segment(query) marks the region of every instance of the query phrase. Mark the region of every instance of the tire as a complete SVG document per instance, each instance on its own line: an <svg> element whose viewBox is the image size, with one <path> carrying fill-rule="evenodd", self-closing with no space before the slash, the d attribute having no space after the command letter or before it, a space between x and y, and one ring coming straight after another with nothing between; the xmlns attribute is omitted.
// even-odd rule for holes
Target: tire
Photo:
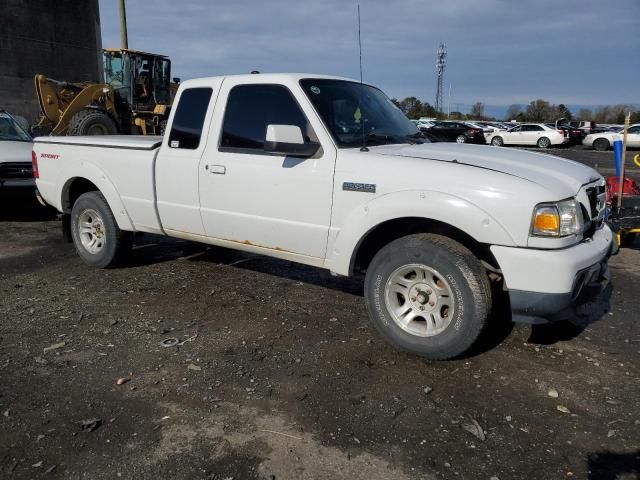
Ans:
<svg viewBox="0 0 640 480"><path fill-rule="evenodd" d="M597 138L593 143L593 148L598 151L605 151L609 149L610 147L610 143L608 139L604 138Z"/></svg>
<svg viewBox="0 0 640 480"><path fill-rule="evenodd" d="M494 137L493 137L491 141L491 144L495 146L503 146L504 144L502 137L498 136Z"/></svg>
<svg viewBox="0 0 640 480"><path fill-rule="evenodd" d="M444 360L458 357L471 348L484 329L491 307L491 287L486 272L476 257L467 249L456 241L443 236L431 234L415 234L398 239L383 247L374 257L367 271L365 279L365 299L370 319L380 334L395 348L433 360Z"/></svg>
<svg viewBox="0 0 640 480"><path fill-rule="evenodd" d="M71 119L67 131L67 135L75 136L82 135L113 135L118 133L118 127L111 117L106 113L99 110L85 109L75 114Z"/></svg>
<svg viewBox="0 0 640 480"><path fill-rule="evenodd" d="M551 142L549 138L545 137L541 137L537 142L537 144L538 148L545 149L550 147L551 146Z"/></svg>
<svg viewBox="0 0 640 480"><path fill-rule="evenodd" d="M464 135L460 135L458 136L457 136L455 141L460 144L461 143L465 143L466 141L466 139Z"/></svg>
<svg viewBox="0 0 640 480"><path fill-rule="evenodd" d="M73 205L71 215L71 234L73 242L79 255L86 264L99 268L106 268L117 264L124 256L132 245L132 233L124 232L119 229L114 216L103 195L97 191L81 194Z"/></svg>

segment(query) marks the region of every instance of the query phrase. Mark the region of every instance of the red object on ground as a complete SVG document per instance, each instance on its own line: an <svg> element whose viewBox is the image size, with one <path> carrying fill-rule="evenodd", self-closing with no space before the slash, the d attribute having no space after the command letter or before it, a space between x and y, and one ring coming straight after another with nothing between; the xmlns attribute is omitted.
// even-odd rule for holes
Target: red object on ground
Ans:
<svg viewBox="0 0 640 480"><path fill-rule="evenodd" d="M619 190L619 177L615 176L611 176L606 178L606 185L607 189L606 194L606 199L607 203L611 202L611 199L618 194ZM640 195L640 188L636 182L632 178L625 177L623 185L623 195Z"/></svg>

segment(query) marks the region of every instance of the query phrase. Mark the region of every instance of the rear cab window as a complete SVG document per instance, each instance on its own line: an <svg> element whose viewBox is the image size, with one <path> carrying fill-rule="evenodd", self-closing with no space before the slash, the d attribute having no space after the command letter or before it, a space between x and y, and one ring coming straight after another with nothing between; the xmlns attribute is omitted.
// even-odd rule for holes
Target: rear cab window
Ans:
<svg viewBox="0 0 640 480"><path fill-rule="evenodd" d="M201 139L202 131L206 114L213 91L208 87L196 87L183 90L177 103L177 107L171 127L168 143L170 148L187 149L194 150L198 148Z"/></svg>

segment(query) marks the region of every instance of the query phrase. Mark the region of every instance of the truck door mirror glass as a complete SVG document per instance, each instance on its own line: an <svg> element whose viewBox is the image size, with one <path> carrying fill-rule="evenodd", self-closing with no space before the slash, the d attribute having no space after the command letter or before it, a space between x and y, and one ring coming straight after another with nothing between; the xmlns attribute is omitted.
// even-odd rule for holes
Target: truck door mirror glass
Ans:
<svg viewBox="0 0 640 480"><path fill-rule="evenodd" d="M309 157L314 155L318 150L320 146L318 142L305 142L300 127L296 125L289 125L271 124L267 126L266 137L264 145L264 151L268 153L282 154L291 156L304 157Z"/></svg>

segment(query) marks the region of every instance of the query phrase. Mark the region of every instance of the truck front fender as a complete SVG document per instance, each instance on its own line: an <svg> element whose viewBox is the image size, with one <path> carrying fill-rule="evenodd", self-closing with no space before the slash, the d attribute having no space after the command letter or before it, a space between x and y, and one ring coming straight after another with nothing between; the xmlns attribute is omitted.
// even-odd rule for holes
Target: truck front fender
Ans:
<svg viewBox="0 0 640 480"><path fill-rule="evenodd" d="M515 241L501 224L486 211L464 199L444 192L425 190L408 190L380 196L365 204L359 206L345 216L340 229L334 232L333 241L329 246L326 265L332 272L343 275L351 274L352 261L361 243L369 232L385 222L405 218L418 218L438 221L459 229L480 243L496 245L516 245Z"/></svg>
<svg viewBox="0 0 640 480"><path fill-rule="evenodd" d="M73 182L79 179L87 180L95 185L105 198L111 210L120 229L126 231L135 231L135 228L118 192L113 183L101 169L94 164L86 161L83 161L61 172L57 183L62 187L57 191L61 191L60 204L57 209L64 213L70 213L72 206L69 200L69 195Z"/></svg>

